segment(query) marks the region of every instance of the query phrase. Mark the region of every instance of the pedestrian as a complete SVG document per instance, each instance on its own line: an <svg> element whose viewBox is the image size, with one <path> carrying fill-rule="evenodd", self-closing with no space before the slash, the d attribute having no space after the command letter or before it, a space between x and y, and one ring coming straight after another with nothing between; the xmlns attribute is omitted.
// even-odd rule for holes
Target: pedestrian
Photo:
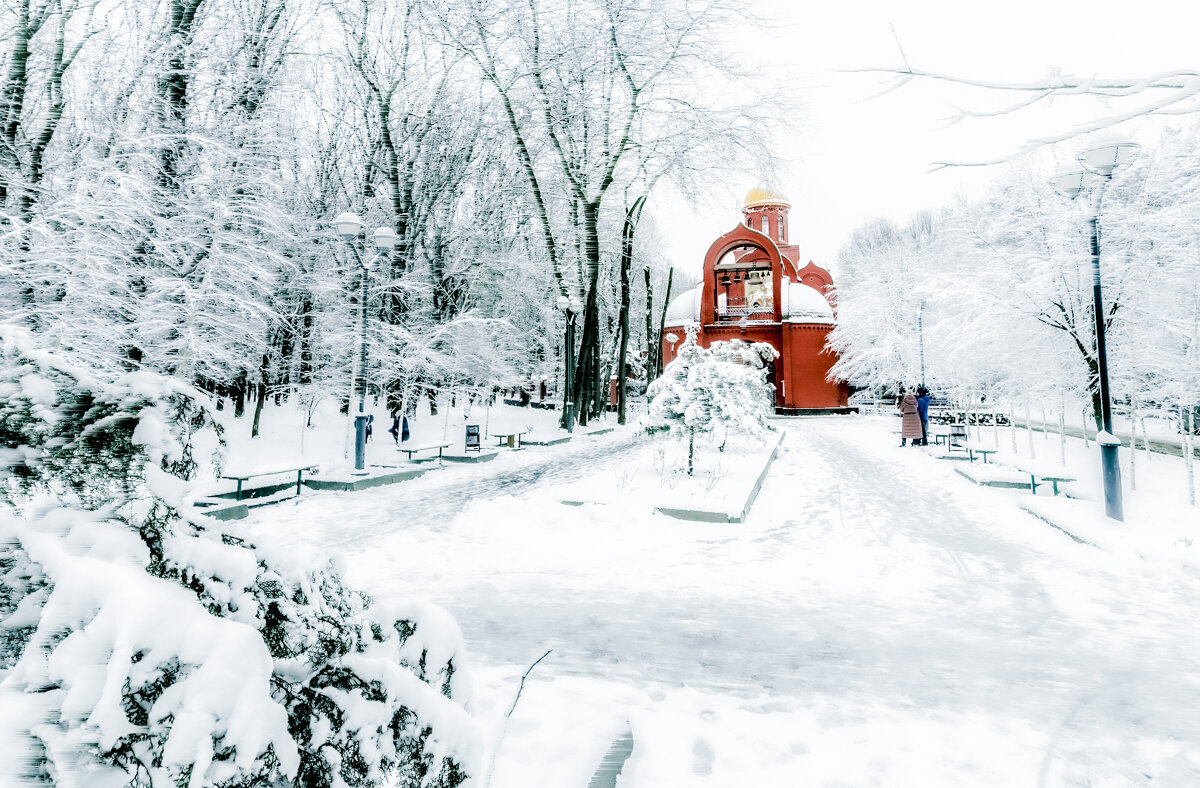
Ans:
<svg viewBox="0 0 1200 788"><path fill-rule="evenodd" d="M369 443L373 433L373 423L374 415L370 413L367 417L365 425L365 431L364 442Z"/></svg>
<svg viewBox="0 0 1200 788"><path fill-rule="evenodd" d="M393 437L394 441L397 446L402 442L407 441L410 436L410 431L407 417L401 415L399 410L392 412L392 423L388 431Z"/></svg>
<svg viewBox="0 0 1200 788"><path fill-rule="evenodd" d="M921 428L922 434L920 440L920 445L924 446L928 446L928 414L931 397L929 391L923 384L916 389L916 402L918 414L921 424Z"/></svg>
<svg viewBox="0 0 1200 788"><path fill-rule="evenodd" d="M916 398L913 392L907 391L902 386L900 390L901 397L898 403L898 408L902 416L901 435L901 447L905 446L910 438L913 446L919 445L922 435L921 424L918 412Z"/></svg>

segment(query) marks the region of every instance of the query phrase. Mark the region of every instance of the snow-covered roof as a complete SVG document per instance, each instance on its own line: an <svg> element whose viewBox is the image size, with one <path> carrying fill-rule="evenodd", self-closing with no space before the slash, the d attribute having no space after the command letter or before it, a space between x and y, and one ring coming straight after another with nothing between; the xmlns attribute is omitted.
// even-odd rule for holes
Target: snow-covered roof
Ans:
<svg viewBox="0 0 1200 788"><path fill-rule="evenodd" d="M834 323L834 313L828 301L815 289L804 284L787 281L781 293L781 312L784 322L801 323L830 324ZM674 298L668 306L665 325L669 327L679 327L700 319L701 311L702 283Z"/></svg>
<svg viewBox="0 0 1200 788"><path fill-rule="evenodd" d="M700 319L702 284L698 284L696 287L674 298L669 304L666 315L666 326L677 327Z"/></svg>
<svg viewBox="0 0 1200 788"><path fill-rule="evenodd" d="M781 312L784 321L794 323L810 323L833 324L834 314L829 302L816 289L800 283L788 282L788 286L781 292Z"/></svg>

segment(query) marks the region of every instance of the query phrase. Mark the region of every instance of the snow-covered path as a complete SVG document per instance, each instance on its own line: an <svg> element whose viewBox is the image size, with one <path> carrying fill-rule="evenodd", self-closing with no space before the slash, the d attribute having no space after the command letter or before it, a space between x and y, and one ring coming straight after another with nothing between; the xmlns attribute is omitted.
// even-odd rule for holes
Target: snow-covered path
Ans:
<svg viewBox="0 0 1200 788"><path fill-rule="evenodd" d="M1190 566L1152 564L1076 543L1016 508L1017 493L973 487L941 461L892 445L892 435L869 419L831 418L782 422L789 436L747 524L688 524L649 514L638 499L575 509L558 504L552 487L568 470L517 481L519 497L492 482L429 485L443 495L460 488L470 503L454 518L404 517L421 499L402 485L363 496L315 497L257 515L266 529L289 521L292 543L320 555L343 538L352 577L374 592L422 590L456 614L478 666L480 709L495 716L510 701L516 676L547 647L554 649L527 687L500 751L494 785L581 785L627 716L637 741L621 786L960 785L1200 785L1200 628L1195 624L1200 583ZM620 436L581 453L579 461L620 463Z"/></svg>

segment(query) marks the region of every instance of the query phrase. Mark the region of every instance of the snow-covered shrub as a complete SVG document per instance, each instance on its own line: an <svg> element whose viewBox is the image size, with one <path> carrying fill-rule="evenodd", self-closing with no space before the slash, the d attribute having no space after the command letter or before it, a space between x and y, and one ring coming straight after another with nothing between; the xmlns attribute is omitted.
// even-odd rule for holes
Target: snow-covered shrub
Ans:
<svg viewBox="0 0 1200 788"><path fill-rule="evenodd" d="M0 603L0 735L0 785L32 778L60 786L291 786L317 787L393 785L450 788L463 783L474 764L474 727L464 705L469 689L460 670L461 635L448 615L426 605L378 602L343 585L337 567L297 567L281 552L189 514L181 499L188 480L217 458L216 425L202 396L172 380L141 372L105 383L32 346L28 336L4 330L0 334Z"/></svg>
<svg viewBox="0 0 1200 788"><path fill-rule="evenodd" d="M688 474L693 472L694 440L696 433L720 433L722 450L731 435L760 436L773 428L767 420L771 404L771 388L766 381L767 367L779 354L767 343L748 344L740 340L716 342L707 349L696 344L697 326L687 326L687 336L676 357L649 387L647 393L650 399L648 415L640 421L643 428L651 432L667 430L688 436L689 442Z"/></svg>

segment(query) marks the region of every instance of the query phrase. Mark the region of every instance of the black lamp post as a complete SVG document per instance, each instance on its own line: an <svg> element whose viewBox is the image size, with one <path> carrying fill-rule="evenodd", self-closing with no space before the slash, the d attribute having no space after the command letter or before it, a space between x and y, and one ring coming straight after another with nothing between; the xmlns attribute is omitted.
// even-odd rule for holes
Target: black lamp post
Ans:
<svg viewBox="0 0 1200 788"><path fill-rule="evenodd" d="M1096 438L1101 450L1106 515L1112 519L1123 522L1122 488L1118 454L1120 443L1113 430L1105 331L1105 313L1103 308L1098 221L1103 193L1111 181L1114 172L1128 165L1138 153L1140 146L1132 141L1114 141L1097 145L1082 152L1078 158L1083 169L1065 171L1058 174L1052 182L1057 191L1072 199L1086 193L1090 195L1090 213L1089 217L1099 394L1101 403L1102 431Z"/></svg>
<svg viewBox="0 0 1200 788"><path fill-rule="evenodd" d="M565 391L564 404L565 426L569 434L573 433L574 417L574 407L572 397L573 391L574 339L576 316L583 308L583 304L578 299L573 297L569 299L565 296L560 296L556 301L557 308L565 313L565 335L564 339L565 349L564 355L565 363Z"/></svg>
<svg viewBox="0 0 1200 788"><path fill-rule="evenodd" d="M366 370L368 355L367 320L367 302L370 271L366 260L359 254L354 242L365 225L357 215L346 212L338 215L335 220L336 230L360 263L360 338L359 361L354 384L358 397L358 410L355 416L355 471L366 473L366 425L368 417L365 411L366 385ZM387 254L395 245L398 237L390 227L379 227L372 235L374 246L381 255Z"/></svg>

